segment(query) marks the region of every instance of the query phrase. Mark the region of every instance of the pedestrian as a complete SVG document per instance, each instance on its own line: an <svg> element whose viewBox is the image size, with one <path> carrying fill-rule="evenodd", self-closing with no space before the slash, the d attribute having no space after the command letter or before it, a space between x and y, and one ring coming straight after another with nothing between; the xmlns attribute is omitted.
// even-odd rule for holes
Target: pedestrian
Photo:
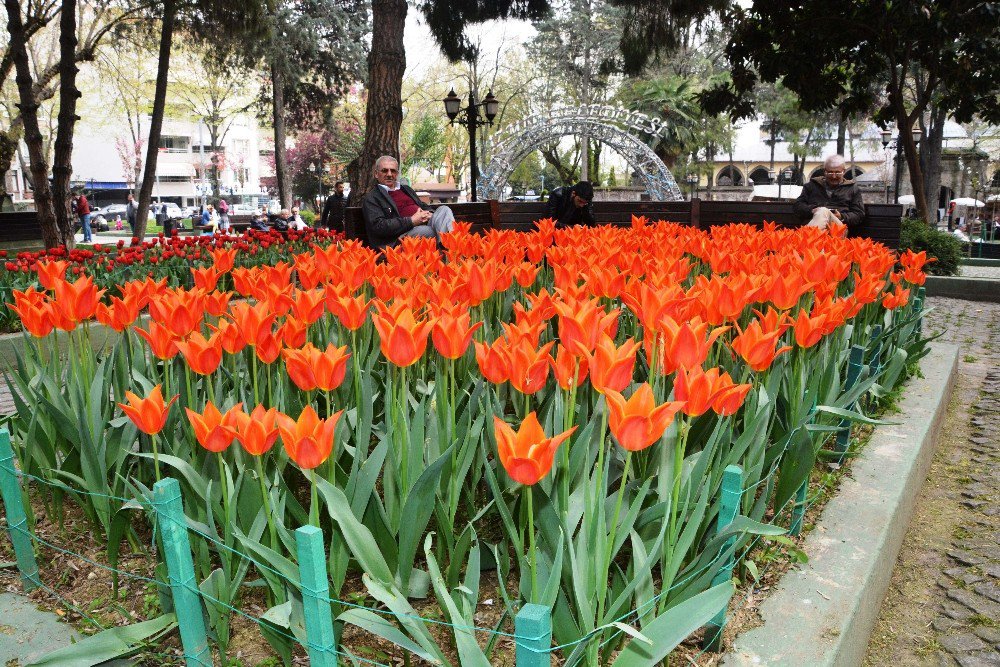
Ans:
<svg viewBox="0 0 1000 667"><path fill-rule="evenodd" d="M138 204L135 200L133 195L130 192L127 197L126 212L126 220L130 230L134 232L137 224Z"/></svg>
<svg viewBox="0 0 1000 667"><path fill-rule="evenodd" d="M223 234L228 234L230 227L229 206L225 199L221 199L218 206L219 222L218 231Z"/></svg>
<svg viewBox="0 0 1000 667"><path fill-rule="evenodd" d="M347 199L344 193L345 185L343 182L339 181L334 184L334 191L326 200L324 204L321 216L317 223L317 228L324 227L327 229L340 232L344 232L344 222Z"/></svg>
<svg viewBox="0 0 1000 667"><path fill-rule="evenodd" d="M75 210L81 224L83 233L83 243L92 243L91 216L91 207L83 191L80 191L75 200Z"/></svg>

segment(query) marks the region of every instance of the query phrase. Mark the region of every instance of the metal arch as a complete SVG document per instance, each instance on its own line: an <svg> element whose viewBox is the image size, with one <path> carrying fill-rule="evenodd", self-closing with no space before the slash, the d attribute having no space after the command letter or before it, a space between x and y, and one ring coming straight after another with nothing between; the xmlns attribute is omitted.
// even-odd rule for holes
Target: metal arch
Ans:
<svg viewBox="0 0 1000 667"><path fill-rule="evenodd" d="M682 200L683 196L670 171L658 156L636 134L659 136L662 131L662 121L638 112L602 105L590 105L581 107L558 109L545 118L536 117L516 123L499 133L494 141L494 156L488 166L482 172L478 190L480 199L502 199L510 175L519 163L540 146L567 135L582 136L597 140L618 152L641 177L650 196L656 200Z"/></svg>

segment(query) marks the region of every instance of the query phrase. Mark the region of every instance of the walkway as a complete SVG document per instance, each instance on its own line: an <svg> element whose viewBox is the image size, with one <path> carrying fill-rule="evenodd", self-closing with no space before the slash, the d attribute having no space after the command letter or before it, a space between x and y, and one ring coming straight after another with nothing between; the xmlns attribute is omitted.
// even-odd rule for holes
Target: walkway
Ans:
<svg viewBox="0 0 1000 667"><path fill-rule="evenodd" d="M935 310L926 317L925 332L945 331L941 339L961 346L959 377L929 477L920 496L872 637L864 665L901 667L911 665L931 665L971 667L1000 666L1000 305L931 297L927 305Z"/></svg>

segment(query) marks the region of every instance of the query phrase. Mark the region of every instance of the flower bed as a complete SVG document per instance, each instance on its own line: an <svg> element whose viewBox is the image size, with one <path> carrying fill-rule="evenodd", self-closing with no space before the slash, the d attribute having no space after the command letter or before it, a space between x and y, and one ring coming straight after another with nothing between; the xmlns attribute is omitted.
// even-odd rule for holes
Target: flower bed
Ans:
<svg viewBox="0 0 1000 667"><path fill-rule="evenodd" d="M219 652L227 653L231 617L249 588L264 590L270 610L260 628L279 656L290 656L295 641L305 644L294 530L308 523L322 528L329 556L329 601L346 652L361 631L430 662L449 663L452 645L464 664L490 664L522 603L551 609L555 652L568 663L650 664L719 612L731 595L730 560L753 540L782 534L801 489L830 435L865 417L853 409L859 398L888 392L923 349L912 286L923 283L923 256L908 253L899 259L883 246L833 232L728 226L706 232L636 219L631 228L555 229L546 220L532 233L495 232L476 237L463 226L445 238L443 256L426 240L409 240L379 263L375 254L355 243L297 246L290 259L248 268L234 246L204 248L190 269L191 287L170 287L163 279L122 282L108 303L90 275L68 281L66 264L43 262L36 267L40 288L17 291L13 306L34 338L12 376L19 412L12 422L19 469L40 487L61 483L77 491L47 495L46 513L56 517L66 496L80 505L95 532L107 540L110 566L146 516L155 480L171 475L181 481L199 587ZM494 569L503 612L494 627L479 627L480 572ZM95 352L87 340L93 319L124 333L111 349ZM60 359L50 334L54 327L70 331L70 355ZM846 380L851 345L865 349L864 371ZM739 481L736 505L721 492L736 471ZM430 615L418 600L434 598L441 612ZM150 315L147 327L135 324L143 309Z"/></svg>

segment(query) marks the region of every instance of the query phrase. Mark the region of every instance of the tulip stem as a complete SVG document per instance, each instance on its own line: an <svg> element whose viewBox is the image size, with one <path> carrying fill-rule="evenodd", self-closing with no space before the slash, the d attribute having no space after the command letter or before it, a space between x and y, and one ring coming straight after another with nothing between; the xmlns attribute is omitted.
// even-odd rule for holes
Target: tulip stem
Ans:
<svg viewBox="0 0 1000 667"><path fill-rule="evenodd" d="M269 495L262 462L260 455L256 455L254 459L262 494L263 503L268 523L271 548L277 550L276 528L274 522L274 518L272 514Z"/></svg>
<svg viewBox="0 0 1000 667"><path fill-rule="evenodd" d="M224 517L224 536L226 543L230 542L228 538L231 530L230 512L230 501L226 479L225 466L222 453L221 451L216 453L219 472L220 484Z"/></svg>
<svg viewBox="0 0 1000 667"><path fill-rule="evenodd" d="M410 435L409 431L408 406L406 383L406 366L400 367L400 397L398 405L398 409L402 410L402 430L403 430L401 442L401 489L402 493L401 497L405 498L409 489L408 485L409 459L409 445Z"/></svg>
<svg viewBox="0 0 1000 667"><path fill-rule="evenodd" d="M620 484L618 497L611 525L610 538L608 545L608 551L605 561L605 572L609 571L614 552L614 546L617 536L617 531L619 519L627 484L633 452L631 450L627 450L624 468Z"/></svg>
<svg viewBox="0 0 1000 667"><path fill-rule="evenodd" d="M671 496L670 515L670 543L672 548L676 546L677 538L676 532L679 500L681 485L682 469L690 423L687 418L681 417L678 422L679 426L679 431L674 454L673 487Z"/></svg>
<svg viewBox="0 0 1000 667"><path fill-rule="evenodd" d="M156 434L150 434L153 456L154 462L155 478L158 483L161 479L161 475L160 471L158 451L156 439Z"/></svg>
<svg viewBox="0 0 1000 667"><path fill-rule="evenodd" d="M536 603L538 596L537 571L537 559L535 541L535 536L533 514L533 501L532 486L529 485L526 490L527 502L529 554L531 585L531 589L529 599L530 603Z"/></svg>

